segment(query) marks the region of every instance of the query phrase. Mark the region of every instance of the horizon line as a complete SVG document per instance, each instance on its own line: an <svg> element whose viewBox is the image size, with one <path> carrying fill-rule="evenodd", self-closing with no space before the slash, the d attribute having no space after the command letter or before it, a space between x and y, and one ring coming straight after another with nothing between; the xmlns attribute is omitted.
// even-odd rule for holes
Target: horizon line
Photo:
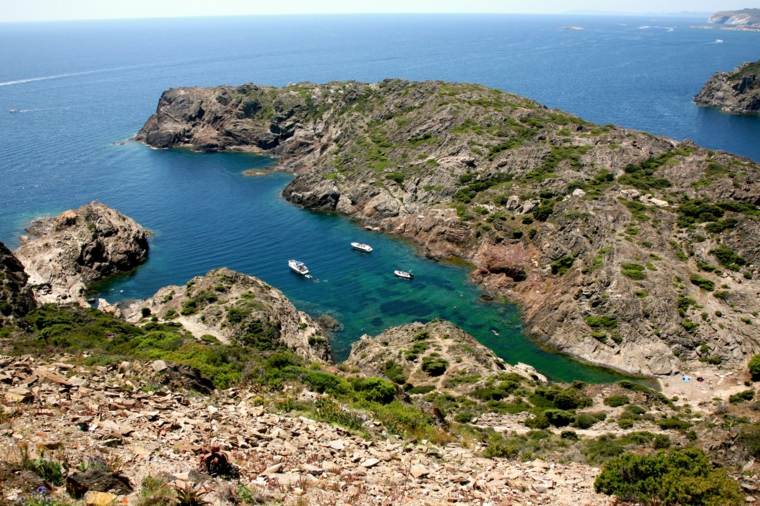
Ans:
<svg viewBox="0 0 760 506"><path fill-rule="evenodd" d="M489 11L467 12L434 12L430 11L414 12L394 12L378 11L376 12L338 12L320 13L316 12L249 14L208 14L177 16L155 16L133 17L42 19L14 20L0 20L0 24L66 23L71 22L127 21L173 20L196 19L209 19L263 17L313 17L348 16L478 16L486 15L503 16L578 16L601 17L617 16L626 17L649 16L688 17L710 16L711 12L692 11L681 11L677 12L669 11L656 12L648 11L641 12L623 11L571 11L553 12Z"/></svg>

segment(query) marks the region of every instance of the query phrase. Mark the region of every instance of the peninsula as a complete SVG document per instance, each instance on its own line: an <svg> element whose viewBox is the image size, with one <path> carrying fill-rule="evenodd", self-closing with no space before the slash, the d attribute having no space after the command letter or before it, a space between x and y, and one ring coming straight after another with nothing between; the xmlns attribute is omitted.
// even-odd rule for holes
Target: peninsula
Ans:
<svg viewBox="0 0 760 506"><path fill-rule="evenodd" d="M757 325L760 251L756 247L760 166L748 160L660 137L607 125L601 126L508 93L472 84L387 80L379 83L335 82L321 85L305 83L278 88L252 85L167 90L136 138L158 148L184 147L202 151L241 150L268 154L278 158L279 168L296 174L283 193L290 201L310 209L344 214L364 225L409 238L430 258L458 257L474 264L472 277L486 289L521 304L527 329L535 338L564 353L632 373L664 375L687 371L710 377L719 369L739 370L760 345Z"/></svg>

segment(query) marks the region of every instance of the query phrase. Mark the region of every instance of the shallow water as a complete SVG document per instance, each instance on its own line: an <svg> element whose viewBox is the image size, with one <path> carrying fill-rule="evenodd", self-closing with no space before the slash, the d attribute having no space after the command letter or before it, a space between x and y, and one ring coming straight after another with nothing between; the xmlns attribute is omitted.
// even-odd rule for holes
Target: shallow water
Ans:
<svg viewBox="0 0 760 506"><path fill-rule="evenodd" d="M388 77L472 81L516 92L601 123L616 123L735 152L760 160L760 119L729 116L695 107L690 99L714 70L727 69L760 53L760 33L719 32L725 44L713 44L718 32L688 29L691 19L542 17L520 16L352 16L27 24L0 25L0 230L0 239L13 245L27 220L99 199L127 214L154 231L150 260L132 276L112 283L105 294L111 299L148 296L161 286L183 281L222 265L258 276L283 290L300 308L313 314L330 312L345 325L333 343L338 357L344 357L353 339L400 323L442 317L460 325L509 361L528 361L553 378L609 381L616 376L542 351L524 337L515 306L482 302L463 269L424 261L405 243L359 229L344 219L305 212L283 201L279 194L290 176L243 177L243 169L267 166L269 160L240 154L205 155L151 150L137 144L118 142L130 138L152 111L162 90L174 86L248 82L284 84L290 81L348 79L372 81ZM310 282L291 274L285 263L291 256L307 261L318 279ZM375 253L365 256L349 249L352 239L373 244ZM392 277L393 268L411 269L417 276L411 284ZM584 32L562 30L567 24L585 27ZM641 26L673 26L672 31Z"/></svg>

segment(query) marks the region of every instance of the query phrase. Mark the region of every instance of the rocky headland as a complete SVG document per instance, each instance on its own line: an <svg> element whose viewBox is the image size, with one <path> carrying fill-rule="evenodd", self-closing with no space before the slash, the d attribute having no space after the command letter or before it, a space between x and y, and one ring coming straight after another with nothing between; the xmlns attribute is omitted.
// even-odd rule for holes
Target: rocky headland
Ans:
<svg viewBox="0 0 760 506"><path fill-rule="evenodd" d="M719 11L709 17L708 22L714 25L720 26L721 28L747 30L760 30L760 9L752 8L747 9Z"/></svg>
<svg viewBox="0 0 760 506"><path fill-rule="evenodd" d="M280 168L296 174L283 193L290 201L310 209L342 213L363 224L411 239L431 258L459 257L474 264L473 278L489 290L521 304L528 332L541 342L576 357L634 373L665 375L692 370L738 370L760 346L756 317L760 307L758 224L759 167L746 159L643 133L589 122L520 97L478 85L390 80L377 83L337 82L320 85L306 83L277 88L252 85L233 87L171 89L163 94L156 110L136 138L158 148L184 147L202 151L243 150L276 156Z"/></svg>
<svg viewBox="0 0 760 506"><path fill-rule="evenodd" d="M149 300L132 302L128 307L121 310L127 321L135 323L159 322L177 322L199 339L211 339L227 344L253 345L260 348L275 348L283 345L306 359L325 361L331 360L329 344L324 330L306 314L297 310L281 291L254 277L223 268L214 270L203 276L195 277L183 285L163 287Z"/></svg>
<svg viewBox="0 0 760 506"><path fill-rule="evenodd" d="M15 255L22 264L29 278L27 282L38 303L76 303L86 306L86 293L89 286L93 283L111 276L130 271L146 260L148 252L148 232L133 220L99 202L93 202L76 209L68 210L57 216L37 219L28 226Z"/></svg>
<svg viewBox="0 0 760 506"><path fill-rule="evenodd" d="M760 61L747 63L730 72L721 72L712 76L695 98L696 103L700 105L719 108L724 112L734 114L760 114Z"/></svg>

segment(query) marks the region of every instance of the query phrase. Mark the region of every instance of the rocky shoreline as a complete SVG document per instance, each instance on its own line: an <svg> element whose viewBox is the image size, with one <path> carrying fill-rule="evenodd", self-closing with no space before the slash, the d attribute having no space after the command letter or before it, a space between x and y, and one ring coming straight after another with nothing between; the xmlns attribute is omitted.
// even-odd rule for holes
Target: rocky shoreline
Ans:
<svg viewBox="0 0 760 506"><path fill-rule="evenodd" d="M760 114L760 62L748 62L729 72L720 72L712 76L695 98L696 103L703 106L719 108L723 112L733 114L753 115Z"/></svg>
<svg viewBox="0 0 760 506"><path fill-rule="evenodd" d="M458 257L474 264L473 278L488 290L521 304L529 334L552 348L589 362L636 374L665 376L704 367L736 369L760 348L760 334L751 323L759 309L757 272L760 256L751 239L758 232L758 166L748 160L635 131L596 125L514 95L476 85L389 80L374 84L342 82L319 85L305 83L279 88L255 86L174 89L163 93L155 113L137 135L138 140L159 148L183 147L201 151L246 150L275 156L281 168L297 175L284 191L287 200L313 210L341 213L367 226L410 239L432 258Z"/></svg>

